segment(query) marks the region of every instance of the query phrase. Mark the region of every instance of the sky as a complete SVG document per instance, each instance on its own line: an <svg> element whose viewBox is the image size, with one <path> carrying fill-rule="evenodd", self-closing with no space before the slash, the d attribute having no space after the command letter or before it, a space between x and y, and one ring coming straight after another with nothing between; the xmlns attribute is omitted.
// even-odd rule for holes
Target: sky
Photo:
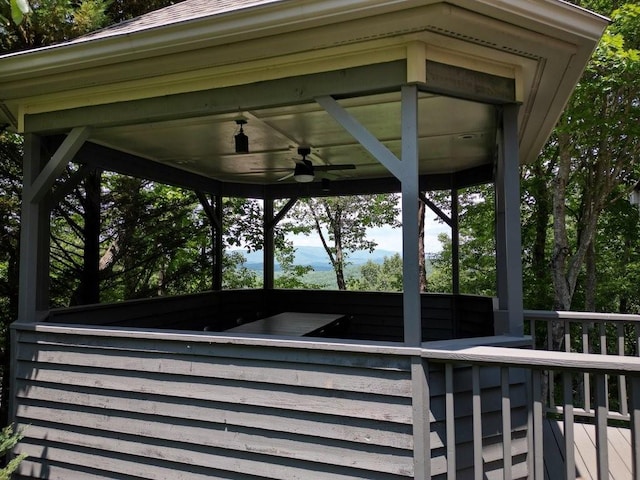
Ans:
<svg viewBox="0 0 640 480"><path fill-rule="evenodd" d="M369 238L373 240L378 244L376 249L385 250L402 253L402 229L398 228L394 229L390 227L378 227L376 228L368 229ZM437 238L439 233L445 233L450 234L450 228L444 224L434 221L427 216L425 228L425 252L430 253L438 253L443 249ZM309 236L300 235L296 236L290 236L296 246L321 246L320 239L315 233Z"/></svg>

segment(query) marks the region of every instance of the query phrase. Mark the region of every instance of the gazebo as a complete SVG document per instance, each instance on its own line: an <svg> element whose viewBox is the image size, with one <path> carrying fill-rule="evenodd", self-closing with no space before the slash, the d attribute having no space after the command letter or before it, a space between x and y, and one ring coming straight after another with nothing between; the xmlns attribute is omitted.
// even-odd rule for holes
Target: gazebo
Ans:
<svg viewBox="0 0 640 480"><path fill-rule="evenodd" d="M304 1L250 0L221 1L189 0L59 45L0 57L0 118L25 135L19 315L12 327L12 419L28 427L17 451L30 454L20 468L20 478L394 479L405 478L540 478L541 439L530 400L537 388L524 347L531 343L523 334L522 276L519 207L519 165L538 156L607 23L603 18L561 1L454 0L448 1L326 0ZM264 202L264 290L220 290L222 246L217 255L218 288L198 295L51 310L48 301L49 210L57 195L56 180L69 162L182 186L210 196L212 218L221 236L225 221L216 212L223 196L259 198ZM299 197L399 192L402 198L403 294L281 291L273 287L274 226ZM482 182L496 185L497 299L460 295L419 294L417 205L424 191L445 189L455 191ZM311 317L327 319L298 335L235 329L238 316L262 322L287 310L287 322L299 325ZM470 367L456 364L468 348L488 348ZM331 171L331 192L317 179L322 171ZM288 202L277 212L273 204L282 198Z"/></svg>

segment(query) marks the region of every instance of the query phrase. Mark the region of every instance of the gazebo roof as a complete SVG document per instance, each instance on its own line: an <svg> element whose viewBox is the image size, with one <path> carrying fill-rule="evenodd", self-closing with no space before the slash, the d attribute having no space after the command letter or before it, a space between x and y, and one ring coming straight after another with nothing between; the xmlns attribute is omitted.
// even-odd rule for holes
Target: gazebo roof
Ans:
<svg viewBox="0 0 640 480"><path fill-rule="evenodd" d="M400 156L400 86L410 82L418 85L420 173L430 175L464 172L493 165L500 104L520 102L519 137L522 162L533 160L545 142L607 23L605 19L561 1L487 0L472 1L298 0L188 0L59 45L0 57L0 121L13 124L19 131L46 134L67 133L75 127L90 126L89 142L218 180L258 184L278 183L293 168L299 146L311 146L310 158L315 165L355 164L355 169L328 172L335 179L387 177L389 173L315 101L333 95L344 109L395 154ZM245 119L250 153L236 154L233 140L239 118Z"/></svg>

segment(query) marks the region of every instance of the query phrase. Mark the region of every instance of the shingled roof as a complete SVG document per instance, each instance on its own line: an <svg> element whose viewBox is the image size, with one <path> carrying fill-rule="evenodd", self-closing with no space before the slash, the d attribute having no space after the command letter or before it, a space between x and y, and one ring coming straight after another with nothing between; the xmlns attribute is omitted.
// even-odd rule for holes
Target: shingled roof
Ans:
<svg viewBox="0 0 640 480"><path fill-rule="evenodd" d="M250 8L277 2L281 2L284 0L185 0L175 4L117 24L90 33L73 40L69 43L83 42L103 38L125 35L140 31L149 30L172 24L176 24Z"/></svg>

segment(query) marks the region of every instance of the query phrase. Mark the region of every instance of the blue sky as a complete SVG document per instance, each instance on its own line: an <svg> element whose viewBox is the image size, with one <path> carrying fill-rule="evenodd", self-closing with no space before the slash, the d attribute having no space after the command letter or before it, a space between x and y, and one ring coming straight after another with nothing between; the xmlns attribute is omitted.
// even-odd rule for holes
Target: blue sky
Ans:
<svg viewBox="0 0 640 480"><path fill-rule="evenodd" d="M402 232L401 228L394 229L390 227L380 227L368 229L369 237L378 243L377 249L387 250L397 252L401 252L402 248ZM425 230L425 251L429 253L439 253L442 249L441 245L437 238L440 232L450 233L450 228L444 224L434 221L427 215ZM295 246L322 246L318 236L314 234L309 236L299 235L292 238Z"/></svg>

